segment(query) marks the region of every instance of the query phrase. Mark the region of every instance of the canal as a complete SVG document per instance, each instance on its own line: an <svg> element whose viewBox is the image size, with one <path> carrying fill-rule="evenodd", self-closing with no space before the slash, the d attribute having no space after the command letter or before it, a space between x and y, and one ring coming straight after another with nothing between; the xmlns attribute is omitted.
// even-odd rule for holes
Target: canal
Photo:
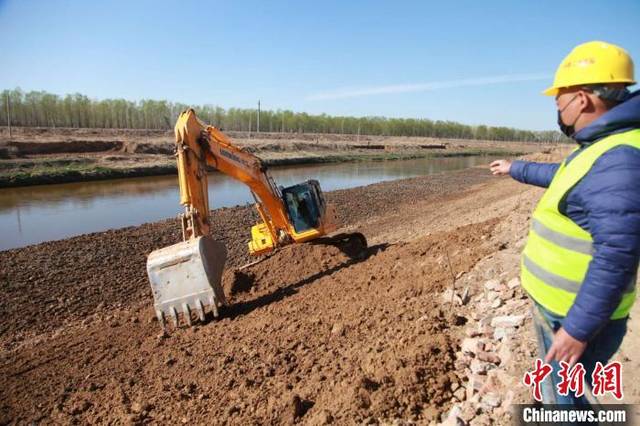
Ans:
<svg viewBox="0 0 640 426"><path fill-rule="evenodd" d="M71 236L146 223L177 216L182 210L179 201L177 176L154 176L149 177L0 189L0 251L50 240L62 239ZM429 158L404 160L292 166L272 168L271 173L279 185L286 186L309 179L318 179L324 191L349 188L385 181L425 175L466 168L489 162L493 158L485 156L468 156L464 157ZM210 173L209 179L210 208L228 207L252 202L252 197L247 187L219 173Z"/></svg>

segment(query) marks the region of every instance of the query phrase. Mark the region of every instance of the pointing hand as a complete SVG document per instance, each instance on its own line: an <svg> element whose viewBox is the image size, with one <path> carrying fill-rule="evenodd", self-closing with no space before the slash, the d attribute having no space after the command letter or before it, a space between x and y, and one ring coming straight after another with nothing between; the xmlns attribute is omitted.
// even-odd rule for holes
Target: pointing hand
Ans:
<svg viewBox="0 0 640 426"><path fill-rule="evenodd" d="M494 161L490 164L490 170L492 174L497 176L508 175L512 164L510 161L502 159Z"/></svg>

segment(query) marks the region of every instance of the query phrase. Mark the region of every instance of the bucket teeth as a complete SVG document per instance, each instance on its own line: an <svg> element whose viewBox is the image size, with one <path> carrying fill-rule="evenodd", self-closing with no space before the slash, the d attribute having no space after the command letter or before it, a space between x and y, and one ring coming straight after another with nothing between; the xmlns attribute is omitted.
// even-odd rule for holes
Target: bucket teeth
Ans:
<svg viewBox="0 0 640 426"><path fill-rule="evenodd" d="M219 314L218 307L218 302L214 296L211 296L209 300L209 304L211 307L211 308L214 318L218 318Z"/></svg>
<svg viewBox="0 0 640 426"><path fill-rule="evenodd" d="M174 327L178 328L178 316L177 311L174 306L171 306L170 309L170 314L172 318L174 325Z"/></svg>
<svg viewBox="0 0 640 426"><path fill-rule="evenodd" d="M206 309L210 309L214 318L219 318L219 307L225 304L213 295L204 299L201 297L192 298L187 301L182 301L175 304L169 304L162 306L156 306L156 315L162 327L166 330L167 319L170 317L174 327L178 328L181 323L185 323L189 326L193 326L192 314L194 310L197 315L197 319L203 324L206 320ZM183 319L179 319L182 315Z"/></svg>
<svg viewBox="0 0 640 426"><path fill-rule="evenodd" d="M158 320L158 321L163 329L164 331L166 328L166 320L164 312L161 310L156 310L156 316Z"/></svg>
<svg viewBox="0 0 640 426"><path fill-rule="evenodd" d="M192 326L191 313L191 311L189 306L187 303L183 303L182 308L183 315L188 325L188 326Z"/></svg>
<svg viewBox="0 0 640 426"><path fill-rule="evenodd" d="M196 302L196 307L198 314L199 320L202 322L206 321L205 320L205 316L204 307L200 299L199 298Z"/></svg>

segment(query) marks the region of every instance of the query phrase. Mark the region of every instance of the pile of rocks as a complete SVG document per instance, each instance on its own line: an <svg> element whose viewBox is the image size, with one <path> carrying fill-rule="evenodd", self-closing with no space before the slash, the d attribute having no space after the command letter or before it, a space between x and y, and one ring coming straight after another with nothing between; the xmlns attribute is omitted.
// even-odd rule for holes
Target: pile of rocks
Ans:
<svg viewBox="0 0 640 426"><path fill-rule="evenodd" d="M505 282L497 279L487 280L475 296L471 294L470 286L452 294L452 289L443 293L443 302L451 303L452 298L461 311L465 312L468 319L465 330L465 337L461 338L460 349L456 355L456 370L462 384L453 390L452 408L442 419L444 425L468 425L511 424L511 406L523 391L523 386L519 385L522 361L526 361L531 357L529 301L521 288L518 277ZM520 362L520 367L516 367L516 360Z"/></svg>

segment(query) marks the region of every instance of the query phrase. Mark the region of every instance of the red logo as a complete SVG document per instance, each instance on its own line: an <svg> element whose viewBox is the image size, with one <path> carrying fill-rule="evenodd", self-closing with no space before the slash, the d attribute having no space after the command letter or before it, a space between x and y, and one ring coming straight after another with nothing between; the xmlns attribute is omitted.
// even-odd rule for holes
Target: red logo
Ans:
<svg viewBox="0 0 640 426"><path fill-rule="evenodd" d="M568 395L569 391L573 391L576 397L581 397L584 393L584 380L586 372L585 368L581 363L577 363L573 368L569 369L569 364L561 360L560 364L561 368L557 375L562 379L557 386L557 390L560 395Z"/></svg>
<svg viewBox="0 0 640 426"><path fill-rule="evenodd" d="M591 382L592 392L594 396L602 396L609 392L618 400L622 399L623 395L622 389L621 366L620 362L612 362L604 366L598 361L591 376ZM578 363L570 369L568 363L560 361L560 369L557 374L561 381L556 385L557 394L567 396L571 390L577 398L585 394L585 381L586 369L582 363ZM537 401L542 402L541 383L552 373L553 369L550 364L545 363L540 359L535 359L533 371L526 371L523 378L523 383L528 387L532 388L532 396Z"/></svg>
<svg viewBox="0 0 640 426"><path fill-rule="evenodd" d="M541 384L544 379L552 372L552 368L550 364L545 363L540 359L536 359L534 365L534 371L530 372L526 372L523 379L524 384L529 387L533 388L532 392L535 400L540 402L542 401L541 388Z"/></svg>
<svg viewBox="0 0 640 426"><path fill-rule="evenodd" d="M597 362L594 370L592 374L592 387L594 396L598 396L603 395L608 392L611 392L614 397L619 400L623 398L621 371L621 364L618 362L612 362L603 367L602 363Z"/></svg>

